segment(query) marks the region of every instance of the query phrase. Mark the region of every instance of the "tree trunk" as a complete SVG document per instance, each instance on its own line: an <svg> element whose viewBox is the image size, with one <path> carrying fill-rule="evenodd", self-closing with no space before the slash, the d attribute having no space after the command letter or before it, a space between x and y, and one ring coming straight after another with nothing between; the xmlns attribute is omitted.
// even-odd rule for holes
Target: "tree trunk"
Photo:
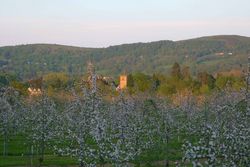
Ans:
<svg viewBox="0 0 250 167"><path fill-rule="evenodd" d="M3 150L3 156L6 156L6 137L4 137Z"/></svg>
<svg viewBox="0 0 250 167"><path fill-rule="evenodd" d="M8 151L7 146L8 146L7 143L8 145L7 141L7 137L6 133L7 135L6 131L4 137L3 150L3 156L6 156L7 154L7 149Z"/></svg>
<svg viewBox="0 0 250 167"><path fill-rule="evenodd" d="M169 167L169 161L167 160L165 160L165 165L163 166L168 167Z"/></svg>
<svg viewBox="0 0 250 167"><path fill-rule="evenodd" d="M45 146L44 142L45 144L44 140L43 140L40 146L40 150L39 161L39 166L41 166L44 160L44 154Z"/></svg>
<svg viewBox="0 0 250 167"><path fill-rule="evenodd" d="M105 162L103 157L99 155L99 157L100 167L104 167L105 166Z"/></svg>
<svg viewBox="0 0 250 167"><path fill-rule="evenodd" d="M44 160L44 149L42 147L41 154L39 160L39 166L41 166Z"/></svg>
<svg viewBox="0 0 250 167"><path fill-rule="evenodd" d="M169 160L168 159L169 155L168 157L169 153L169 137L167 134L166 139L166 143L167 145L166 152L167 150L166 154L165 165L165 167L169 167ZM169 130L168 131L169 133Z"/></svg>
<svg viewBox="0 0 250 167"><path fill-rule="evenodd" d="M30 156L30 166L32 167L33 165L33 151L34 153L33 149L33 145L31 145L30 150L31 151Z"/></svg>
<svg viewBox="0 0 250 167"><path fill-rule="evenodd" d="M79 167L85 167L84 162L82 161L80 161Z"/></svg>

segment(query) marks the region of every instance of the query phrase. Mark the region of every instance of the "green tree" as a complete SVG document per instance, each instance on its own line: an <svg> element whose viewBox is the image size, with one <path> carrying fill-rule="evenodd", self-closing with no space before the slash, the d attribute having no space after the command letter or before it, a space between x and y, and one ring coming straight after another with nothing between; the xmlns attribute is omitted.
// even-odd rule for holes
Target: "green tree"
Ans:
<svg viewBox="0 0 250 167"><path fill-rule="evenodd" d="M182 78L181 69L180 65L179 65L176 61L172 67L171 76L174 78L181 79Z"/></svg>
<svg viewBox="0 0 250 167"><path fill-rule="evenodd" d="M137 73L133 75L133 78L135 89L139 89L137 90L143 92L152 90L152 84L153 86L152 78L149 76L142 73Z"/></svg>
<svg viewBox="0 0 250 167"><path fill-rule="evenodd" d="M44 82L46 87L50 87L54 90L63 90L67 87L70 80L69 76L67 74L63 73L50 73L46 75L43 78Z"/></svg>
<svg viewBox="0 0 250 167"><path fill-rule="evenodd" d="M20 82L18 81L13 81L10 83L10 87L11 86L23 95L27 95L26 96L28 95L28 90L27 92L28 88L28 85Z"/></svg>
<svg viewBox="0 0 250 167"><path fill-rule="evenodd" d="M132 87L134 86L134 81L132 73L131 75L130 73L127 77L127 86L131 88Z"/></svg>
<svg viewBox="0 0 250 167"><path fill-rule="evenodd" d="M7 80L6 76L2 75L0 75L0 86L5 86L9 84L8 80Z"/></svg>
<svg viewBox="0 0 250 167"><path fill-rule="evenodd" d="M191 79L190 68L191 67L186 66L184 68L183 66L182 73L183 79L187 80Z"/></svg>
<svg viewBox="0 0 250 167"><path fill-rule="evenodd" d="M158 94L165 96L171 95L176 93L177 91L175 86L173 85L165 84L161 84L158 90Z"/></svg>
<svg viewBox="0 0 250 167"><path fill-rule="evenodd" d="M201 83L203 85L208 85L209 90L210 89L213 89L215 86L215 81L216 81L214 77L206 72L202 72L198 74L198 79Z"/></svg>

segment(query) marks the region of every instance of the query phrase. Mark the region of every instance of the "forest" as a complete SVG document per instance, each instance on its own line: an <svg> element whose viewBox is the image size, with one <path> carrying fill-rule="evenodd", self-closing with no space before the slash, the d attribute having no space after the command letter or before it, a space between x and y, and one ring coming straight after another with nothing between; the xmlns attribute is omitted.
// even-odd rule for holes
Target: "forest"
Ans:
<svg viewBox="0 0 250 167"><path fill-rule="evenodd" d="M140 93L149 94L154 94L155 96L168 97L172 99L177 95L186 95L191 94L197 96L209 95L213 92L219 91L229 87L234 90L238 91L246 86L245 81L245 75L244 71L234 70L227 72L218 73L213 75L205 71L200 72L195 75L191 75L190 67L186 66L182 66L176 62L172 66L169 74L167 75L162 73L146 74L141 72L127 73L121 73L121 75L126 75L128 79L127 84L127 89L126 93L131 95ZM78 89L82 81L87 80L88 76L87 72L80 75L72 75L62 72L51 72L37 78L33 78L32 80L24 80L17 76L10 73L2 72L0 75L0 86L10 86L16 89L24 96L28 96L28 88L32 86L29 81L42 82L38 83L40 90L42 88L48 95L56 100L66 101L70 96L71 89ZM115 93L111 88L112 86L119 87L119 77L108 77L99 74L97 77L97 83L101 91L106 94L111 95ZM39 80L40 77L43 80ZM60 97L66 97L64 99Z"/></svg>
<svg viewBox="0 0 250 167"><path fill-rule="evenodd" d="M246 60L250 53L250 41L249 37L224 35L220 36L212 36L180 41L159 41L147 43L140 43L117 45L104 48L86 48L49 44L43 44L23 45L0 47L0 70L17 75L23 79L31 79L52 72L62 72L72 75L85 73L87 61L92 61L96 66L97 73L107 76L117 77L124 72L132 73L139 72L147 74L162 73L166 75L170 73L172 65L176 62L183 66L188 66L192 75L197 75L197 73L205 71L212 74L227 71L234 69L241 70L246 67Z"/></svg>

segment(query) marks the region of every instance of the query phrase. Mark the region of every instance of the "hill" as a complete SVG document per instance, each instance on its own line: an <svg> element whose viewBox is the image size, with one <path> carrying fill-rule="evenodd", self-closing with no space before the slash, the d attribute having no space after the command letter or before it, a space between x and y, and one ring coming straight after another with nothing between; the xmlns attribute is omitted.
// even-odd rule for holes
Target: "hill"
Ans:
<svg viewBox="0 0 250 167"><path fill-rule="evenodd" d="M41 75L48 72L58 72L60 71L77 74L83 73L86 69L86 64L89 60L93 61L96 66L98 72L105 75L117 75L123 72L143 72L152 74L158 72L163 73L168 73L174 61L186 66L189 66L193 74L200 71L207 71L211 73L222 71L227 71L233 69L239 69L246 64L247 57L250 55L250 38L248 37L228 35L222 35L220 36L211 36L179 41L167 41L169 40L146 43L123 44L123 45L112 46L105 48L86 48L49 44L36 44L13 46L0 47L0 67L6 71L15 73L19 76L26 78L29 78L37 75Z"/></svg>

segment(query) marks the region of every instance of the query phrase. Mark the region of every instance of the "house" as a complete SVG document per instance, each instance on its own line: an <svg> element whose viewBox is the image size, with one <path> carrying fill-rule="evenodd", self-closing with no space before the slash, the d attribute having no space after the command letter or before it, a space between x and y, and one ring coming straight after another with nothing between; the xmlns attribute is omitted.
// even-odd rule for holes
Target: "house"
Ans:
<svg viewBox="0 0 250 167"><path fill-rule="evenodd" d="M29 94L32 96L38 96L42 94L41 88L40 90L39 88L37 89L29 87L28 90Z"/></svg>
<svg viewBox="0 0 250 167"><path fill-rule="evenodd" d="M28 91L31 96L38 96L42 94L42 82L43 78L41 77L42 78L34 79L28 81L29 85Z"/></svg>
<svg viewBox="0 0 250 167"><path fill-rule="evenodd" d="M214 54L217 56L224 56L224 52L219 52Z"/></svg>

